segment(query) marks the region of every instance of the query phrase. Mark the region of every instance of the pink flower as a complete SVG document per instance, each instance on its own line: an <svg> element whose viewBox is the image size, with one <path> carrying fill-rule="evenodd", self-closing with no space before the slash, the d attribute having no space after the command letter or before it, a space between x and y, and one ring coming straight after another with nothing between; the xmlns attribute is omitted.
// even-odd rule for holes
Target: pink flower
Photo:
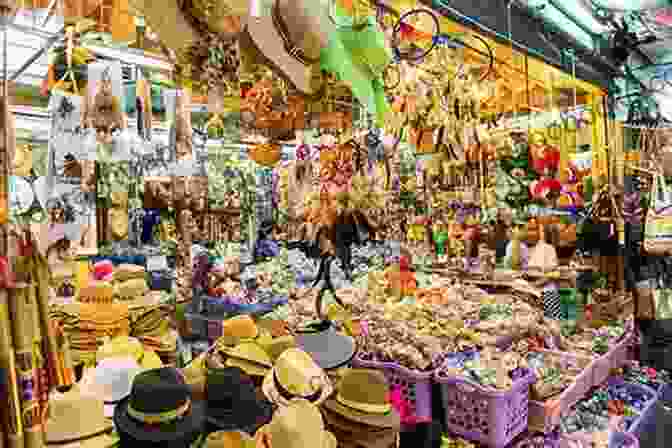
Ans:
<svg viewBox="0 0 672 448"><path fill-rule="evenodd" d="M647 368L646 370L646 374L648 375L650 379L655 379L657 376L657 371L653 368Z"/></svg>

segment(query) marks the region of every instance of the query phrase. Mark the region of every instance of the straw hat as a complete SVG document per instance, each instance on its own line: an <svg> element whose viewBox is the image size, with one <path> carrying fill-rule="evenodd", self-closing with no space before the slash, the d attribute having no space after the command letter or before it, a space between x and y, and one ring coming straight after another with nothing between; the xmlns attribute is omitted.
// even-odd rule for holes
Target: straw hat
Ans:
<svg viewBox="0 0 672 448"><path fill-rule="evenodd" d="M243 339L255 339L259 334L259 330L253 319L248 315L241 315L225 320L222 324L222 335L224 338Z"/></svg>
<svg viewBox="0 0 672 448"><path fill-rule="evenodd" d="M255 441L251 436L241 431L218 431L208 435L203 448L255 448Z"/></svg>
<svg viewBox="0 0 672 448"><path fill-rule="evenodd" d="M102 360L95 368L89 369L85 372L80 383L80 390L82 395L96 398L104 401L105 407L105 416L109 418L113 416L114 408L117 403L129 396L135 376L143 370L141 368L135 359L129 357L127 358L110 358Z"/></svg>
<svg viewBox="0 0 672 448"><path fill-rule="evenodd" d="M226 366L239 368L249 375L254 376L265 376L272 367L273 363L270 357L262 347L255 343L251 342L244 342L232 348L225 348L219 351L225 354L228 358L225 363Z"/></svg>
<svg viewBox="0 0 672 448"><path fill-rule="evenodd" d="M263 393L269 400L277 405L286 406L293 398L303 398L317 405L322 403L333 393L333 387L325 372L315 363L309 354L297 348L290 348L282 353L264 379L262 386Z"/></svg>
<svg viewBox="0 0 672 448"><path fill-rule="evenodd" d="M266 0L263 4L270 10L261 12L258 17L249 17L246 29L247 33L241 34L241 44L245 45L247 41L262 54L274 68L287 78L301 92L308 95L315 95L322 87L320 64L321 51L328 47L330 38L336 29L328 14L329 6L326 0L278 0L274 1Z"/></svg>
<svg viewBox="0 0 672 448"><path fill-rule="evenodd" d="M287 406L279 409L275 414L271 422L260 429L256 434L257 446L267 448L302 448L306 447L317 448L337 448L337 441L334 435L325 429L323 419L318 407L308 401L301 399L294 399Z"/></svg>
<svg viewBox="0 0 672 448"><path fill-rule="evenodd" d="M104 402L98 399L83 396L76 386L68 392L62 395L53 397L49 402L49 416L45 428L45 443L64 443L78 441L96 436L112 430L113 426L111 421L104 416Z"/></svg>
<svg viewBox="0 0 672 448"><path fill-rule="evenodd" d="M145 349L141 342L136 338L125 336L119 336L109 340L98 349L96 357L99 362L108 358L131 358L137 361L141 368L146 369L152 369L162 367L163 364L157 354L150 350Z"/></svg>
<svg viewBox="0 0 672 448"><path fill-rule="evenodd" d="M110 448L116 446L118 443L118 438L112 434L105 433L89 438L69 443L56 443L52 444L47 441L46 446L50 446L62 448Z"/></svg>
<svg viewBox="0 0 672 448"><path fill-rule="evenodd" d="M295 348L297 345L294 336L288 335L286 336L277 337L272 339L266 343L262 344L265 350L268 354L274 363L280 356L283 353L290 348Z"/></svg>
<svg viewBox="0 0 672 448"><path fill-rule="evenodd" d="M339 384L336 396L325 403L326 408L341 415L349 420L374 427L391 428L398 428L400 424L400 416L392 407L389 400L389 386L384 375L378 371L367 369L348 369L343 376Z"/></svg>
<svg viewBox="0 0 672 448"><path fill-rule="evenodd" d="M77 300L84 303L92 303L105 304L113 302L114 290L113 286L107 281L90 280L88 284L79 290L77 296Z"/></svg>

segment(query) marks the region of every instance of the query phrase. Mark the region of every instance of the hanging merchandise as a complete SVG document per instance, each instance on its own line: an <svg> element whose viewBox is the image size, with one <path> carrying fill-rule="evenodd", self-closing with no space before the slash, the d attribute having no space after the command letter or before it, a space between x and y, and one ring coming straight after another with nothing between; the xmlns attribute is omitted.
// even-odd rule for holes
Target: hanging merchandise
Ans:
<svg viewBox="0 0 672 448"><path fill-rule="evenodd" d="M668 230L670 229L671 217L667 211L672 203L672 197L663 175L657 175L654 179L651 194L651 203L646 218L646 223L644 244L644 248L648 253L653 254L666 255L672 248L670 244Z"/></svg>

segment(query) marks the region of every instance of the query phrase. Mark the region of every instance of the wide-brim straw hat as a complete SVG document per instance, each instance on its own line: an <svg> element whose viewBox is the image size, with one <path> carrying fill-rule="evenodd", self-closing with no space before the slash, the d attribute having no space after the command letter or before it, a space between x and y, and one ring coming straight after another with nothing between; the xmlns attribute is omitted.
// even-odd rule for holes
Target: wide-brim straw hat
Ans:
<svg viewBox="0 0 672 448"><path fill-rule="evenodd" d="M162 361L154 351L147 350L138 339L131 337L123 336L119 336L109 340L100 347L97 352L96 357L99 362L104 359L113 358L125 358L129 357L136 360L142 369L153 369L163 367Z"/></svg>
<svg viewBox="0 0 672 448"><path fill-rule="evenodd" d="M349 369L344 374L338 386L338 391L335 396L326 401L324 407L356 423L378 428L400 428L400 416L389 401L389 386L384 375L379 371L364 369Z"/></svg>
<svg viewBox="0 0 672 448"><path fill-rule="evenodd" d="M45 440L47 444L59 444L78 441L94 437L111 431L113 427L112 421L105 417L103 401L95 398L83 396L77 386L66 393L49 400L48 417L45 427Z"/></svg>
<svg viewBox="0 0 672 448"><path fill-rule="evenodd" d="M112 418L115 405L130 394L134 377L143 370L134 358L129 357L125 358L110 358L102 360L95 368L91 368L86 370L79 384L80 391L83 396L92 397L103 401L105 405L104 410L106 417Z"/></svg>
<svg viewBox="0 0 672 448"><path fill-rule="evenodd" d="M270 423L260 428L255 435L258 447L281 448L336 448L338 444L336 437L330 432L326 430L319 408L313 404L303 399L294 399L285 407L281 408L274 414L273 419Z"/></svg>
<svg viewBox="0 0 672 448"><path fill-rule="evenodd" d="M262 391L268 400L279 406L287 406L292 399L303 398L314 404L319 405L328 399L333 392L333 386L329 378L325 373L306 352L297 348L290 348L281 354L274 366L265 377L262 386Z"/></svg>
<svg viewBox="0 0 672 448"><path fill-rule="evenodd" d="M238 367L249 375L253 376L264 377L272 367L273 363L270 357L261 346L253 342L244 342L232 348L225 347L219 350L227 357L225 365L229 367Z"/></svg>
<svg viewBox="0 0 672 448"><path fill-rule="evenodd" d="M305 94L312 96L318 94L323 87L320 66L321 51L328 47L330 38L335 30L335 25L329 20L328 11L329 7L326 0L276 0L275 2L263 1L265 10L258 13L258 17L250 16L247 21L246 32L241 35L241 45L250 45L267 59L266 64L272 66L277 73L287 78L296 89Z"/></svg>

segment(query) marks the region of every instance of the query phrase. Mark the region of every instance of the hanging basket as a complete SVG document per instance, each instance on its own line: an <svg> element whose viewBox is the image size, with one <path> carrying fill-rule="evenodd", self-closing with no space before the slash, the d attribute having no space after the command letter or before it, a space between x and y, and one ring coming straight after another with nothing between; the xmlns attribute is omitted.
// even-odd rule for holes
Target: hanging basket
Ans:
<svg viewBox="0 0 672 448"><path fill-rule="evenodd" d="M267 167L272 168L281 160L282 152L282 148L279 144L271 143L267 143L263 144L259 144L251 148L248 156L258 164Z"/></svg>

